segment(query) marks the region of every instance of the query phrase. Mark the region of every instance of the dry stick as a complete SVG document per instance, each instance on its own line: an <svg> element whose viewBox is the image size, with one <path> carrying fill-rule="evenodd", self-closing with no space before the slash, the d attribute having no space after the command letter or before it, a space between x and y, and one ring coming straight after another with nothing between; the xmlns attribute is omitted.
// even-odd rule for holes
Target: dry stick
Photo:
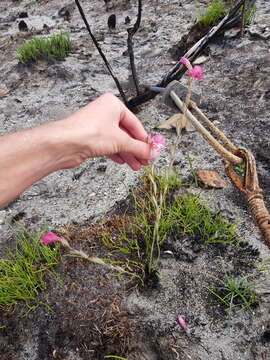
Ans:
<svg viewBox="0 0 270 360"><path fill-rule="evenodd" d="M127 43L130 62L133 80L136 88L137 95L140 95L139 84L135 63L133 48L133 37L139 28L140 27L142 10L142 1L138 0L138 10L137 19L133 27L127 29L128 35Z"/></svg>
<svg viewBox="0 0 270 360"><path fill-rule="evenodd" d="M118 80L105 56L96 39L92 33L88 22L86 18L83 10L78 0L75 0L75 2L82 18L89 33L91 37L91 38L95 45L107 68L115 83L123 100L125 104L127 104L127 100L124 92Z"/></svg>
<svg viewBox="0 0 270 360"><path fill-rule="evenodd" d="M242 5L245 0L241 0L223 19L218 25L214 27L201 39L183 56L189 58L192 62L198 55L206 46L212 39L215 35L226 27L227 23L230 22L237 12ZM184 73L186 69L181 63L177 62L173 68L168 72L158 84L153 86L160 87L165 87L173 80L179 80ZM132 108L144 103L154 98L158 93L148 90L140 95L129 100L128 103L128 107Z"/></svg>

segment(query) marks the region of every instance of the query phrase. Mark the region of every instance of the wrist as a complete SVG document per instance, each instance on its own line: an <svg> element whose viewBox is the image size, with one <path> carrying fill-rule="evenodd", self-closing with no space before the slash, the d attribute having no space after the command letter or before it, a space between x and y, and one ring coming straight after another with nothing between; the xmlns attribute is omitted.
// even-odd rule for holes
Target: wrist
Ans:
<svg viewBox="0 0 270 360"><path fill-rule="evenodd" d="M91 146L94 142L95 134L93 127L84 129L79 125L76 118L72 116L68 118L48 124L51 128L49 132L50 134L48 140L50 149L54 155L54 164L55 168L54 171L62 169L66 169L71 168L78 166L83 162L89 158L93 156L91 150Z"/></svg>

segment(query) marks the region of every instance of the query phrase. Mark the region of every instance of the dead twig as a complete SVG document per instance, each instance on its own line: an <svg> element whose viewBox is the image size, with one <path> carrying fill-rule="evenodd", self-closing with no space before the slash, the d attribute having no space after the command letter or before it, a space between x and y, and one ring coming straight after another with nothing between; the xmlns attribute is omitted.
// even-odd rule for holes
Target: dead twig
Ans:
<svg viewBox="0 0 270 360"><path fill-rule="evenodd" d="M124 92L120 83L118 79L114 73L107 59L99 45L91 30L90 26L86 18L83 10L80 4L79 0L75 0L75 2L82 18L89 33L91 37L91 38L95 45L107 68L115 83L123 100L125 104L127 104L127 100Z"/></svg>
<svg viewBox="0 0 270 360"><path fill-rule="evenodd" d="M138 10L137 19L133 27L127 29L128 35L127 43L130 62L132 74L133 79L137 94L138 95L140 94L138 77L135 65L134 53L133 48L133 37L139 28L140 27L142 10L142 0L138 0Z"/></svg>

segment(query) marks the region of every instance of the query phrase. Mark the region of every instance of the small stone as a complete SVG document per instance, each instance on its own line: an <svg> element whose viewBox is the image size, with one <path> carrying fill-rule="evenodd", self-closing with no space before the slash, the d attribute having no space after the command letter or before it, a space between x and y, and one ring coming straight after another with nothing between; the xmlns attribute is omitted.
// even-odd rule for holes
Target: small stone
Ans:
<svg viewBox="0 0 270 360"><path fill-rule="evenodd" d="M233 28L231 29L226 31L225 33L225 37L231 39L238 37L239 37L241 30L238 29L240 28Z"/></svg>
<svg viewBox="0 0 270 360"><path fill-rule="evenodd" d="M193 60L193 65L200 65L204 63L208 60L208 57L206 56L199 56L194 62Z"/></svg>

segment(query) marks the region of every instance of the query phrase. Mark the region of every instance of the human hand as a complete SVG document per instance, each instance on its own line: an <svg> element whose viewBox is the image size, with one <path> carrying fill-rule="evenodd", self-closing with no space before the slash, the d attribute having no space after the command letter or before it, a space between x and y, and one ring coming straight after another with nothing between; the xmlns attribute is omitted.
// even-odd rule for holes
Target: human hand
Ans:
<svg viewBox="0 0 270 360"><path fill-rule="evenodd" d="M69 118L65 119L65 126L68 124L73 141L77 145L76 154L80 154L79 159L77 156L74 166L76 166L87 158L106 156L120 164L126 163L134 170L139 170L142 165L148 165L148 160L152 160L158 155L158 151L152 148L151 145L146 143L147 133L138 119L131 111L126 108L124 104L113 95L108 93L101 96L89 104L73 114Z"/></svg>

